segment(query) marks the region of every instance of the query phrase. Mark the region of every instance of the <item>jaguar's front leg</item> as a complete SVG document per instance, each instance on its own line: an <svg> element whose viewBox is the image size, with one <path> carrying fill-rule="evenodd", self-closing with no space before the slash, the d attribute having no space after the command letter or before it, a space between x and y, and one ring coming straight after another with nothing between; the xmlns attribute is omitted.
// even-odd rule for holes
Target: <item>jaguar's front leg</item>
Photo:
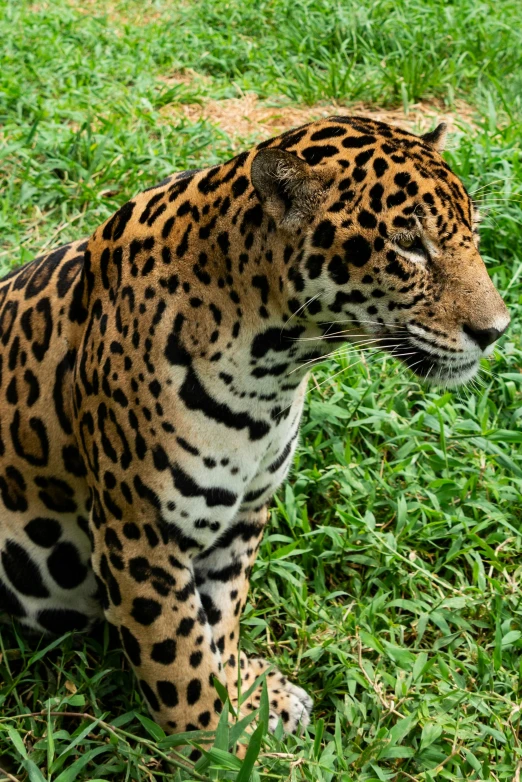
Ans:
<svg viewBox="0 0 522 782"><path fill-rule="evenodd" d="M258 552L267 518L267 507L239 515L233 525L211 550L199 556L195 561L195 567L197 586L218 648L222 655L232 704L237 706L239 699L239 683L242 693L248 691L257 678L268 670L266 678L270 703L270 729L274 730L279 720L282 720L285 731L294 732L301 726L307 726L313 702L306 692L292 683L271 663L260 658L249 659L239 648L239 630L241 613L247 600L250 576ZM245 713L257 707L260 701L260 687L257 687L247 700L241 704L241 711Z"/></svg>
<svg viewBox="0 0 522 782"><path fill-rule="evenodd" d="M167 733L216 728L222 706L214 686L214 676L226 686L226 676L207 615L196 587L192 560L173 542L163 540L159 527L151 520L117 520L110 517L104 524L91 524L94 537L93 554L93 567L99 581L101 599L107 619L118 628L124 650L138 678L140 686L155 719Z"/></svg>

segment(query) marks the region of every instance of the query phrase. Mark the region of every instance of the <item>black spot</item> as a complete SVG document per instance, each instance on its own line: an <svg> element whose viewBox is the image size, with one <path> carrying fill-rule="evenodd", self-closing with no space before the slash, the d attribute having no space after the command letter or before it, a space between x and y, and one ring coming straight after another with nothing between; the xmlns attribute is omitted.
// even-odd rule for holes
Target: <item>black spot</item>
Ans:
<svg viewBox="0 0 522 782"><path fill-rule="evenodd" d="M5 476L0 475L0 492L5 506L10 510L16 512L23 512L27 510L28 504L25 493L26 491L26 485L22 475L14 466L10 465L6 469Z"/></svg>
<svg viewBox="0 0 522 782"><path fill-rule="evenodd" d="M234 579L240 575L242 571L242 565L240 559L217 570L208 570L208 578L212 580L220 581L224 583ZM243 502L248 502L250 497L251 499L253 495L258 495L260 496L266 492L266 487L258 492L251 492L244 495Z"/></svg>
<svg viewBox="0 0 522 782"><path fill-rule="evenodd" d="M176 592L176 598L181 602L186 602L187 599L195 593L195 583L192 578L185 586L185 587L177 591ZM179 633L179 627L178 629L178 635Z"/></svg>
<svg viewBox="0 0 522 782"><path fill-rule="evenodd" d="M26 615L26 611L16 595L0 580L0 611L4 611L13 616L20 618L24 617Z"/></svg>
<svg viewBox="0 0 522 782"><path fill-rule="evenodd" d="M178 694L176 686L172 682L165 680L159 680L157 683L157 688L160 698L165 705L170 708L175 708L178 704Z"/></svg>
<svg viewBox="0 0 522 782"><path fill-rule="evenodd" d="M43 581L39 567L29 556L23 547L11 540L7 540L4 549L1 554L1 559L5 574L15 589L22 594L41 598L49 597L49 593Z"/></svg>
<svg viewBox="0 0 522 782"><path fill-rule="evenodd" d="M134 557L129 562L129 573L134 580L140 583L148 580L150 576L150 565L148 561L145 557Z"/></svg>
<svg viewBox="0 0 522 782"><path fill-rule="evenodd" d="M11 347L9 351L8 360L8 365L9 371L14 371L17 366L20 347L20 337L17 335L13 340Z"/></svg>
<svg viewBox="0 0 522 782"><path fill-rule="evenodd" d="M105 554L103 553L100 562L100 573L104 582L107 586L111 602L116 606L120 605L122 601L121 593L118 582L114 577Z"/></svg>
<svg viewBox="0 0 522 782"><path fill-rule="evenodd" d="M66 434L72 434L72 424L66 412L67 407L65 400L68 393L70 379L76 356L76 351L70 350L64 357L56 367L55 374L55 381L53 387L53 397L54 407L59 423Z"/></svg>
<svg viewBox="0 0 522 782"><path fill-rule="evenodd" d="M335 255L331 260L328 266L328 271L331 277L336 284L340 285L347 284L349 277L348 264L339 255Z"/></svg>
<svg viewBox="0 0 522 782"><path fill-rule="evenodd" d="M400 190L395 193L388 196L386 202L389 209L395 206L398 206L406 201L406 196L404 191Z"/></svg>
<svg viewBox="0 0 522 782"><path fill-rule="evenodd" d="M329 220L323 220L315 229L312 241L313 246L325 249L329 249L333 243L335 235L335 227Z"/></svg>
<svg viewBox="0 0 522 782"><path fill-rule="evenodd" d="M49 441L45 425L41 419L36 417L29 418L28 423L28 427L33 432L29 435L26 428L26 436L20 435L21 419L20 409L17 409L14 414L10 429L12 441L17 455L24 459L30 464L34 466L42 466L47 464L49 453ZM28 443L31 443L31 450L26 449Z"/></svg>
<svg viewBox="0 0 522 782"><path fill-rule="evenodd" d="M2 343L4 346L8 344L16 317L18 309L18 301L14 300L12 301L7 301L1 310L0 321L0 336ZM4 292L8 290L8 288L4 288Z"/></svg>
<svg viewBox="0 0 522 782"><path fill-rule="evenodd" d="M311 141L319 141L335 137L343 136L347 133L346 129L341 126L337 125L328 126L318 131L314 132L311 136Z"/></svg>
<svg viewBox="0 0 522 782"><path fill-rule="evenodd" d="M85 580L88 571L81 561L76 547L71 542L62 542L57 544L47 560L47 566L50 574L56 583L64 589L72 589L78 586Z"/></svg>
<svg viewBox="0 0 522 782"><path fill-rule="evenodd" d="M399 262L397 258L397 254L391 250L387 255L388 263L385 268L385 271L389 274L397 277L403 281L409 280L410 276L408 272Z"/></svg>
<svg viewBox="0 0 522 782"><path fill-rule="evenodd" d="M369 135L362 135L358 136L350 136L342 141L342 145L346 148L361 148L367 146L376 142L376 137Z"/></svg>
<svg viewBox="0 0 522 782"><path fill-rule="evenodd" d="M161 445L157 445L154 449L153 454L153 460L156 470L161 471L168 469L170 462L167 454Z"/></svg>
<svg viewBox="0 0 522 782"><path fill-rule="evenodd" d="M305 282L303 277L296 267L291 267L288 272L288 278L293 284L296 291L301 292L303 291L305 286Z"/></svg>
<svg viewBox="0 0 522 782"><path fill-rule="evenodd" d="M135 666L141 666L141 650L139 641L123 624L120 628L120 632L124 649L131 663Z"/></svg>
<svg viewBox="0 0 522 782"><path fill-rule="evenodd" d="M26 524L24 529L29 538L36 544L45 548L50 548L57 542L62 532L61 524L56 520L51 518L45 518L37 517Z"/></svg>
<svg viewBox="0 0 522 782"><path fill-rule="evenodd" d="M209 308L217 325L220 325L222 320L222 313L220 309L215 305L212 302L210 305L209 303Z"/></svg>
<svg viewBox="0 0 522 782"><path fill-rule="evenodd" d="M202 592L200 596L203 607L205 611L207 622L212 626L216 625L220 621L222 617L222 613L220 609L216 606L211 597L207 594Z"/></svg>
<svg viewBox="0 0 522 782"><path fill-rule="evenodd" d="M268 278L264 275L257 275L252 278L252 283L253 287L258 288L260 291L263 304L267 304L268 300L269 288Z"/></svg>
<svg viewBox="0 0 522 782"><path fill-rule="evenodd" d="M395 184L399 187L402 188L407 185L411 178L410 174L407 172L400 172L395 175L394 180Z"/></svg>
<svg viewBox="0 0 522 782"><path fill-rule="evenodd" d="M16 405L18 402L18 394L17 389L16 376L13 376L10 381L6 391L6 399L9 404Z"/></svg>
<svg viewBox="0 0 522 782"><path fill-rule="evenodd" d="M247 228L252 226L257 228L261 226L263 218L263 212L262 208L260 204L256 204L245 212L241 225L240 230L243 235L246 232Z"/></svg>
<svg viewBox="0 0 522 782"><path fill-rule="evenodd" d="M56 635L60 635L66 632L85 629L88 623L87 616L77 611L70 609L45 609L38 612L36 618L39 624L46 630Z"/></svg>
<svg viewBox="0 0 522 782"><path fill-rule="evenodd" d="M64 466L67 472L77 477L84 477L87 473L85 465L77 448L73 445L63 446L62 455Z"/></svg>
<svg viewBox="0 0 522 782"><path fill-rule="evenodd" d="M130 540L138 540L141 535L139 527L133 522L125 522L123 529L123 533L126 538Z"/></svg>
<svg viewBox="0 0 522 782"><path fill-rule="evenodd" d="M67 482L57 478L45 478L42 476L38 476L34 479L34 483L41 489L38 493L39 498L49 510L61 513L75 512L77 507L74 498L74 490Z"/></svg>
<svg viewBox="0 0 522 782"><path fill-rule="evenodd" d="M135 205L133 201L130 201L122 206L109 220L103 228L102 237L105 239L110 239L117 240L122 236L126 226L132 215Z"/></svg>
<svg viewBox="0 0 522 782"><path fill-rule="evenodd" d="M159 539L158 535L153 527L149 524L145 524L143 528L149 545L152 548L156 547L159 543Z"/></svg>
<svg viewBox="0 0 522 782"><path fill-rule="evenodd" d="M170 638L160 642L158 642L153 645L151 653L151 657L154 661L164 665L170 665L176 658L177 647L175 639Z"/></svg>
<svg viewBox="0 0 522 782"><path fill-rule="evenodd" d="M320 276L324 262L324 256L320 254L312 254L307 258L306 263L306 268L310 279L314 279Z"/></svg>
<svg viewBox="0 0 522 782"><path fill-rule="evenodd" d="M162 238L165 239L170 235L172 228L174 224L175 218L173 215L166 220L162 229Z"/></svg>
<svg viewBox="0 0 522 782"><path fill-rule="evenodd" d="M160 615L162 611L162 605L154 599L138 597L133 599L133 607L131 615L138 623L147 626L151 625Z"/></svg>
<svg viewBox="0 0 522 782"><path fill-rule="evenodd" d="M203 657L203 655L201 651L196 651L191 654L189 661L192 668L196 668L201 664Z"/></svg>
<svg viewBox="0 0 522 782"><path fill-rule="evenodd" d="M108 528L105 533L105 542L107 546L110 550L115 549L122 551L123 547L118 535L114 529Z"/></svg>
<svg viewBox="0 0 522 782"><path fill-rule="evenodd" d="M301 153L309 165L315 165L321 162L324 158L328 158L339 153L338 148L332 145L319 145L315 146L310 146L304 149Z"/></svg>
<svg viewBox="0 0 522 782"><path fill-rule="evenodd" d="M336 295L334 303L330 306L330 310L334 312L341 312L344 304L358 304L366 302L366 297L358 290L354 290L349 293L340 290Z"/></svg>
<svg viewBox="0 0 522 782"><path fill-rule="evenodd" d="M371 258L372 251L370 243L361 235L357 234L346 241L343 246L346 252L346 258L348 262L358 267L364 266Z"/></svg>
<svg viewBox="0 0 522 782"><path fill-rule="evenodd" d="M370 190L369 194L371 199L370 204L370 208L375 212L380 213L382 210L382 198L384 191L383 187L380 183L376 183Z"/></svg>
<svg viewBox="0 0 522 782"><path fill-rule="evenodd" d="M43 261L37 265L27 285L24 298L28 299L35 296L43 291L48 284L55 270L69 249L69 245L65 245L55 250L45 257ZM14 287L17 288L16 282Z"/></svg>
<svg viewBox="0 0 522 782"><path fill-rule="evenodd" d="M380 178L385 173L389 166L385 159L378 157L373 161L373 165L376 176Z"/></svg>
<svg viewBox="0 0 522 782"><path fill-rule="evenodd" d="M192 705L196 703L200 699L201 693L201 681L198 679L194 679L189 682L187 689L187 699L188 705Z"/></svg>
<svg viewBox="0 0 522 782"><path fill-rule="evenodd" d="M189 367L180 390L179 395L187 408L191 410L199 410L205 414L207 418L213 419L231 428L238 430L248 428L251 440L258 440L264 437L269 431L269 426L263 421L254 420L247 412L235 413L227 405L214 399L205 389L193 369ZM212 490L207 490L204 495L208 498ZM235 496L228 492L229 497ZM207 505L211 505L207 498ZM280 328L277 333L280 334Z"/></svg>
<svg viewBox="0 0 522 782"><path fill-rule="evenodd" d="M357 218L359 223L362 227L372 229L377 226L377 220L373 214L368 211L363 209L359 213Z"/></svg>
<svg viewBox="0 0 522 782"><path fill-rule="evenodd" d="M248 186L249 182L246 176L241 175L233 182L232 187L233 197L237 198L244 193Z"/></svg>
<svg viewBox="0 0 522 782"><path fill-rule="evenodd" d="M187 637L191 632L195 624L195 620L191 617L186 617L181 620L176 633L178 636Z"/></svg>
<svg viewBox="0 0 522 782"><path fill-rule="evenodd" d="M372 148L371 150L367 150L358 154L355 159L355 163L357 167L363 167L373 156L375 151Z"/></svg>
<svg viewBox="0 0 522 782"><path fill-rule="evenodd" d="M188 250L189 238L190 233L192 229L192 223L189 223L183 235L181 240L176 249L176 254L178 258L182 258Z"/></svg>

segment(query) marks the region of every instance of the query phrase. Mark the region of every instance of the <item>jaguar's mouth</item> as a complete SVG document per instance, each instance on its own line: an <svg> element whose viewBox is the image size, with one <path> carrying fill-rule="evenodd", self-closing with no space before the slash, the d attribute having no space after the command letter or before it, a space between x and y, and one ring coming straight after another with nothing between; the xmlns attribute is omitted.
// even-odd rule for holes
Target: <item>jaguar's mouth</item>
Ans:
<svg viewBox="0 0 522 782"><path fill-rule="evenodd" d="M445 354L431 352L420 347L409 340L403 340L398 346L396 338L385 337L380 340L380 347L407 366L414 374L428 384L441 385L448 387L461 385L472 379L477 372L479 367L478 359L465 354Z"/></svg>

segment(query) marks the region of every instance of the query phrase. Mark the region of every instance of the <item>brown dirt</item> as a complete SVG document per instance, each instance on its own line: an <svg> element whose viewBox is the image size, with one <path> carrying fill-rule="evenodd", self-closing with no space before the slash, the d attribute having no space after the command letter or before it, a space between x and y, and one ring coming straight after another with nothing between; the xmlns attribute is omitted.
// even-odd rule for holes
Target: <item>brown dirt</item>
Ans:
<svg viewBox="0 0 522 782"><path fill-rule="evenodd" d="M106 16L115 26L117 32L118 25L131 24L138 26L144 26L161 18L161 12L156 10L149 3L144 2L140 5L129 6L126 0L68 0L70 6L80 14L97 17ZM29 10L35 13L39 13L52 7L52 0L44 0L30 5Z"/></svg>
<svg viewBox="0 0 522 782"><path fill-rule="evenodd" d="M310 106L289 104L282 96L263 102L255 93L246 93L240 97L221 99L206 99L199 103L189 103L165 106L163 112L166 116L183 115L192 122L204 119L216 125L234 140L247 137L254 139L274 136L290 128L304 124L310 121L334 115L356 115L365 116L399 126L414 132L423 132L431 129L441 122L446 122L450 133L462 126L473 126L474 109L464 101L456 101L452 112L438 102L422 102L411 105L407 113L402 109L383 109L359 102L348 106L335 103L321 103ZM190 70L163 80L169 84L197 85L197 80L206 80Z"/></svg>

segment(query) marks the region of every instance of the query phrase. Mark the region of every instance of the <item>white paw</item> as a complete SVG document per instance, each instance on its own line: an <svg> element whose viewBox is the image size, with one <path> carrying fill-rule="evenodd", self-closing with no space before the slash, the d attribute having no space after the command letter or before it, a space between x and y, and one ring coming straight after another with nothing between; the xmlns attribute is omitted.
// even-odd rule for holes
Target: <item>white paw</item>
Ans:
<svg viewBox="0 0 522 782"><path fill-rule="evenodd" d="M305 690L290 682L279 673L275 680L271 681L269 691L270 706L269 729L273 733L280 719L281 719L284 731L288 733L296 733L309 724L313 703L312 699Z"/></svg>

